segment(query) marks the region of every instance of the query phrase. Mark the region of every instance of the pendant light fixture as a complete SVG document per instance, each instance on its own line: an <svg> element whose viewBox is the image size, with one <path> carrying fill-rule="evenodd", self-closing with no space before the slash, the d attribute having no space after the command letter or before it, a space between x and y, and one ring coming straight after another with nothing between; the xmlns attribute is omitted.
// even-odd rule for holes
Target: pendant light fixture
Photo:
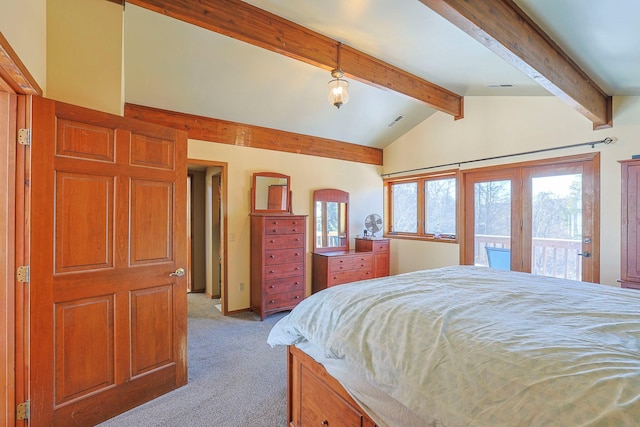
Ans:
<svg viewBox="0 0 640 427"><path fill-rule="evenodd" d="M339 109L343 105L349 101L349 95L347 91L349 83L345 80L343 80L344 74L340 67L341 61L341 49L342 43L338 42L337 51L337 68L331 71L331 76L334 78L328 83L329 89L329 98L328 96L329 103L333 105Z"/></svg>

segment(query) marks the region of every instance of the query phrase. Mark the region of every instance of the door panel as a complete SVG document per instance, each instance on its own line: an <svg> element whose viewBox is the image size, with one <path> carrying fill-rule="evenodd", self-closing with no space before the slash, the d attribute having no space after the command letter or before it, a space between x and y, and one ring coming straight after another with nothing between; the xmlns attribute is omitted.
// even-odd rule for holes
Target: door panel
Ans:
<svg viewBox="0 0 640 427"><path fill-rule="evenodd" d="M488 254L487 248L511 248L511 214L512 184L511 180L504 180L483 181L474 183L474 265L486 266L496 268ZM505 263L510 266L510 261Z"/></svg>
<svg viewBox="0 0 640 427"><path fill-rule="evenodd" d="M30 238L31 274L30 382L31 418L33 425L89 425L97 423L186 383L186 277L168 276L178 268L186 268L186 138L184 133L124 118L34 97L33 102Z"/></svg>
<svg viewBox="0 0 640 427"><path fill-rule="evenodd" d="M132 291L131 296L131 305L132 347L131 351L132 365L132 376L137 376L151 370L173 362L171 325L172 321L172 289L170 285Z"/></svg>
<svg viewBox="0 0 640 427"><path fill-rule="evenodd" d="M153 263L170 261L172 256L172 250L173 198L173 182L146 181L137 179L131 179L131 198L130 221L131 245L132 249L130 262L132 266Z"/></svg>
<svg viewBox="0 0 640 427"><path fill-rule="evenodd" d="M60 172L56 174L56 216L57 220L54 238L55 246L56 274L87 270L113 268L113 240L114 182L113 177ZM82 209L77 208L82 205Z"/></svg>
<svg viewBox="0 0 640 427"><path fill-rule="evenodd" d="M114 325L112 321L114 317L114 300L113 295L109 295L56 304L55 311L55 347L56 351L55 380L56 401L61 404L113 385L115 381L114 362Z"/></svg>

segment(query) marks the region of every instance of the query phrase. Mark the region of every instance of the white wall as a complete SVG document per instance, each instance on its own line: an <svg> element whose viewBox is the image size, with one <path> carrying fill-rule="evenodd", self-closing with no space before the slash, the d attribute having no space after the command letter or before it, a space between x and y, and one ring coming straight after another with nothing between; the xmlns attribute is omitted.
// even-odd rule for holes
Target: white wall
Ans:
<svg viewBox="0 0 640 427"><path fill-rule="evenodd" d="M442 113L435 114L389 146L384 151L384 173L540 149L600 140L609 137L617 138L615 144L555 151L494 161L463 165L462 169L597 151L601 151L601 283L615 285L620 275L620 190L620 167L617 160L629 159L632 154L640 154L640 97L614 97L614 128L593 131L591 122L556 98L550 97L465 97L465 118L457 121ZM459 244L433 242L419 242L396 239L393 243L392 272L398 273L459 263Z"/></svg>
<svg viewBox="0 0 640 427"><path fill-rule="evenodd" d="M350 244L353 248L355 235L363 232L365 217L371 213L382 214L382 181L379 167L351 162L267 150L213 143L189 139L188 155L189 159L228 162L228 203L227 219L229 240L228 245L228 310L233 311L248 308L250 300L250 226L249 217L251 205L250 198L253 172L276 172L291 176L293 213L301 215L309 215L307 226L307 292L311 290L311 252L313 248L310 234L312 214L313 191L322 188L336 188L350 193ZM245 283L244 291L239 290L239 283Z"/></svg>

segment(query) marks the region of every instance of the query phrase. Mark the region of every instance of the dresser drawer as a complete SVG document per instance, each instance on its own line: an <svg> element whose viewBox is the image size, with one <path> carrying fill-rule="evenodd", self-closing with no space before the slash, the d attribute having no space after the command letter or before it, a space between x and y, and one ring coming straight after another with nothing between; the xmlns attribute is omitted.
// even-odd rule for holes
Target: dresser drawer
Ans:
<svg viewBox="0 0 640 427"><path fill-rule="evenodd" d="M370 255L360 255L352 258L352 269L357 270L371 270L373 266L373 257Z"/></svg>
<svg viewBox="0 0 640 427"><path fill-rule="evenodd" d="M270 235L266 237L265 242L265 249L268 250L275 249L298 248L304 248L304 234L285 234L281 235Z"/></svg>
<svg viewBox="0 0 640 427"><path fill-rule="evenodd" d="M265 222L264 226L265 228L265 234L269 235L274 234L283 234L287 233L287 219L270 219Z"/></svg>
<svg viewBox="0 0 640 427"><path fill-rule="evenodd" d="M277 294L266 296L264 302L264 307L265 311L268 311L285 307L292 307L298 304L304 297L303 291L296 291L287 293Z"/></svg>
<svg viewBox="0 0 640 427"><path fill-rule="evenodd" d="M290 219L286 221L286 227L287 233L301 233L305 231L305 227L306 225L304 220L296 219Z"/></svg>
<svg viewBox="0 0 640 427"><path fill-rule="evenodd" d="M264 293L266 297L273 295L284 293L297 292L303 294L305 290L304 287L304 282L302 276L298 277L294 277L276 280L272 280L265 282L264 289Z"/></svg>
<svg viewBox="0 0 640 427"><path fill-rule="evenodd" d="M343 257L329 258L329 272L337 272L349 270L353 269L353 257Z"/></svg>
<svg viewBox="0 0 640 427"><path fill-rule="evenodd" d="M390 241L388 240L380 240L378 241L373 241L373 245L372 250L375 253L389 253L390 249Z"/></svg>
<svg viewBox="0 0 640 427"><path fill-rule="evenodd" d="M305 230L305 224L303 220L297 219L286 219L272 219L265 222L265 234L269 235L276 234L288 234L303 233Z"/></svg>
<svg viewBox="0 0 640 427"><path fill-rule="evenodd" d="M356 252L388 253L390 252L390 239L375 239L355 238L356 248Z"/></svg>
<svg viewBox="0 0 640 427"><path fill-rule="evenodd" d="M327 281L327 286L333 286L346 283L369 279L374 277L372 270L370 269L351 270L340 272L330 273Z"/></svg>
<svg viewBox="0 0 640 427"><path fill-rule="evenodd" d="M272 265L277 264L288 263L294 261L302 261L304 258L304 249L300 247L301 248L285 249L279 249L269 250L265 251L265 265Z"/></svg>
<svg viewBox="0 0 640 427"><path fill-rule="evenodd" d="M266 281L277 279L290 277L301 276L304 274L304 264L301 260L301 262L281 264L277 264L268 266L265 266L264 277Z"/></svg>

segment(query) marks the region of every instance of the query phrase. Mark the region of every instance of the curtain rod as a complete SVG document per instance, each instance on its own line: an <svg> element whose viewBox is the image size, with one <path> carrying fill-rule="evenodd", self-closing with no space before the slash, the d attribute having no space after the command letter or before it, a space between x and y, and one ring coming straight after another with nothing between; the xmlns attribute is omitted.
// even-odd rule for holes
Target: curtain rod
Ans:
<svg viewBox="0 0 640 427"><path fill-rule="evenodd" d="M584 146L591 146L592 149L598 144L603 144L608 145L616 141L614 138L607 137L602 140L555 147L517 153L484 158L451 163L425 167L383 174L379 175L382 177L389 177L389 176L438 168L452 166L456 166L460 167L460 165L465 164L498 159L524 155L534 154L538 153Z"/></svg>

